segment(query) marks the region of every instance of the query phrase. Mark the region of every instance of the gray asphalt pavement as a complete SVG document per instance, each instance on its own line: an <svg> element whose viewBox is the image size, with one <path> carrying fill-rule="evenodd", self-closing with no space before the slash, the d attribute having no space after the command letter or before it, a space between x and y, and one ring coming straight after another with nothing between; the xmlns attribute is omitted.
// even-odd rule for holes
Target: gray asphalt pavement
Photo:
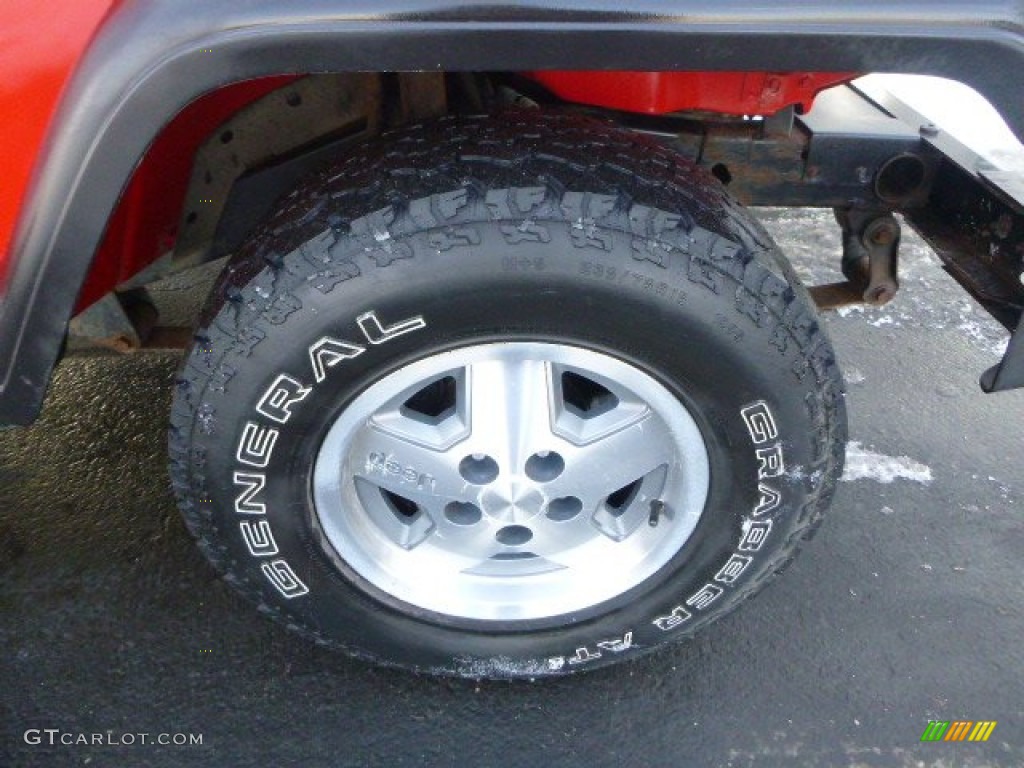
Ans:
<svg viewBox="0 0 1024 768"><path fill-rule="evenodd" d="M1024 764L1024 530L1021 450L1024 392L986 396L976 387L979 372L994 363L1006 336L944 275L918 239L905 237L903 291L891 307L831 314L827 319L848 381L852 462L829 517L787 573L760 596L689 643L614 669L552 682L512 684L428 679L376 669L312 646L265 620L218 581L190 540L176 512L165 472L164 426L177 358L171 353L77 354L62 362L42 418L36 426L0 435L0 766L638 766L1018 766ZM838 235L827 213L765 211L772 232L804 273L818 280L835 280ZM988 743L920 743L929 720L998 720ZM202 744L141 744L147 738L201 735ZM180 304L192 299L178 284L161 295ZM122 743L62 745L81 736Z"/></svg>

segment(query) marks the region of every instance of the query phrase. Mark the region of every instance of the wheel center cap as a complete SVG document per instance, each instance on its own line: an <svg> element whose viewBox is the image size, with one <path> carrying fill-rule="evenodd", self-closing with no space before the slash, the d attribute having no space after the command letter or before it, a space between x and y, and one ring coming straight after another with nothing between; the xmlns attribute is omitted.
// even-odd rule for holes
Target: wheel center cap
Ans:
<svg viewBox="0 0 1024 768"><path fill-rule="evenodd" d="M540 513L544 503L544 497L532 484L514 480L503 487L494 487L486 489L480 498L480 505L484 513L489 517L504 524L517 523L525 523Z"/></svg>

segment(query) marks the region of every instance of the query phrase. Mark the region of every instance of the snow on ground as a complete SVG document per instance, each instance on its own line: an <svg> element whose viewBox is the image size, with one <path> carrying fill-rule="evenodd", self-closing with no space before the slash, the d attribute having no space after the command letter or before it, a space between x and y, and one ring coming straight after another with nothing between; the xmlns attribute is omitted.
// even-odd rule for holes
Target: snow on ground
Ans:
<svg viewBox="0 0 1024 768"><path fill-rule="evenodd" d="M972 347L987 354L994 364L1004 353L1009 337L1009 333L944 273L937 256L908 226L904 226L900 249L899 274L900 290L893 302L885 306L851 305L826 314L840 321L860 323L887 331L904 328L934 331L952 329ZM839 229L830 211L760 208L755 211L789 259L805 285L820 285L844 280L839 268L842 250Z"/></svg>
<svg viewBox="0 0 1024 768"><path fill-rule="evenodd" d="M845 469L841 480L848 482L867 478L887 485L897 479L906 479L926 485L932 482L932 472L929 467L906 456L893 457L865 448L857 441L851 441L847 444Z"/></svg>

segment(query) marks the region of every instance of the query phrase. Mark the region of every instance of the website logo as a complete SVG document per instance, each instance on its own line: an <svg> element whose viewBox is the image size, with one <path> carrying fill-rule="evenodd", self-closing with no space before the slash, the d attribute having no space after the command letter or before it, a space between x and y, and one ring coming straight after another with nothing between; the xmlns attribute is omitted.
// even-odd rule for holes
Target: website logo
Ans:
<svg viewBox="0 0 1024 768"><path fill-rule="evenodd" d="M921 737L921 742L934 742L938 741L959 742L967 741L984 742L988 740L997 725L997 721L929 721Z"/></svg>

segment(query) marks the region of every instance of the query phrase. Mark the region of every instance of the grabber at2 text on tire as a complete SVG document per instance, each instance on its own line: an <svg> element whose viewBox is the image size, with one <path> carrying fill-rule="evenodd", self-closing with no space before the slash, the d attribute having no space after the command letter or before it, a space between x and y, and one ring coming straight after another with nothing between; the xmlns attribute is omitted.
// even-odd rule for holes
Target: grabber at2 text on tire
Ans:
<svg viewBox="0 0 1024 768"><path fill-rule="evenodd" d="M170 435L172 477L188 525L215 566L264 611L311 638L381 663L439 674L501 678L558 675L628 659L689 635L735 606L785 565L828 505L841 468L845 429L841 381L832 350L804 290L764 230L714 179L652 140L583 118L525 110L492 117L447 119L402 130L356 150L299 187L233 259L215 288L177 386Z"/></svg>

